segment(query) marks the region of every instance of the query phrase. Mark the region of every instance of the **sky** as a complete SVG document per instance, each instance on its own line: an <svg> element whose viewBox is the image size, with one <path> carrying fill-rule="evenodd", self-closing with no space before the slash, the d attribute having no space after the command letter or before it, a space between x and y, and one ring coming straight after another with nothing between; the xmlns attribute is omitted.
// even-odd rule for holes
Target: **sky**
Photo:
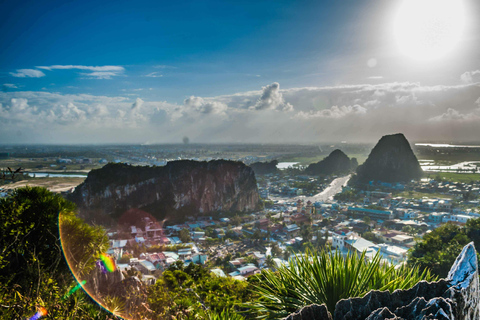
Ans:
<svg viewBox="0 0 480 320"><path fill-rule="evenodd" d="M283 143L376 142L382 135L403 132L413 142L480 142L480 2L476 0L457 0L227 1L106 1L30 1L4 0L0 4L0 143L36 144L161 143L181 143L184 136L194 143Z"/></svg>

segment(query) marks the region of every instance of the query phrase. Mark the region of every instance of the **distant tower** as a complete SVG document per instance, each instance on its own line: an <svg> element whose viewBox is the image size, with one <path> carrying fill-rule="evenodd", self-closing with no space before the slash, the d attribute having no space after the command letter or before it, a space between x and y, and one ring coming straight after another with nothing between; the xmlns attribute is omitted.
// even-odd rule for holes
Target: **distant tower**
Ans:
<svg viewBox="0 0 480 320"><path fill-rule="evenodd" d="M303 204L302 200L299 199L297 202L297 213L301 213L302 212Z"/></svg>

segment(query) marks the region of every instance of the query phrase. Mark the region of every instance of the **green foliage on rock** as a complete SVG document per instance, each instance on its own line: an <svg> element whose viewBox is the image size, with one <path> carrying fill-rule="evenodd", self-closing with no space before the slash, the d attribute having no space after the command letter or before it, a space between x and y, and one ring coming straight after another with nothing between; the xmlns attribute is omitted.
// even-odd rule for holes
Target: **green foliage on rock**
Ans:
<svg viewBox="0 0 480 320"><path fill-rule="evenodd" d="M421 280L431 281L436 279L427 271L420 272L419 268L410 268L404 267L397 269L392 266L381 263L381 257L378 253L370 263L366 258L365 254L350 253L344 258L339 251L333 252L322 251L318 252L308 252L304 255L291 259L288 265L278 268L277 272L263 271L259 278L259 282L254 291L261 297L256 301L248 304L256 314L258 319L278 319L283 318L305 306L313 303L320 304L325 303L330 312L333 313L336 303L341 299L352 297L362 297L372 289L393 291L397 289L406 289L411 287Z"/></svg>
<svg viewBox="0 0 480 320"><path fill-rule="evenodd" d="M477 252L480 248L480 218L476 219L470 219L464 228L457 225L450 223L445 224L424 235L423 239L417 243L409 254L408 261L411 266L415 264L424 268L428 268L435 274L443 278L446 277L454 261L465 245L472 241L476 242L475 245Z"/></svg>
<svg viewBox="0 0 480 320"><path fill-rule="evenodd" d="M253 298L247 282L238 281L231 278L217 277L202 266L191 264L184 266L182 262L177 262L169 267L157 281L155 285L151 286L148 293L148 301L149 307L160 319L198 319L198 314L203 314L206 309L210 310L206 314L206 319L227 319L220 317L223 314L232 314L233 310L240 311L239 304L249 301Z"/></svg>

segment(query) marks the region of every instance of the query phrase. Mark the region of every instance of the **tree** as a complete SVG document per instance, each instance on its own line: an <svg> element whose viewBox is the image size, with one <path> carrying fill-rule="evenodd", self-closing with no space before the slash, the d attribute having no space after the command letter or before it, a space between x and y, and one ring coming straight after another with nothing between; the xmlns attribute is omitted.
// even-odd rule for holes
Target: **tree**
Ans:
<svg viewBox="0 0 480 320"><path fill-rule="evenodd" d="M232 223L236 226L238 226L242 223L242 219L238 214L236 215L232 218L231 219Z"/></svg>
<svg viewBox="0 0 480 320"><path fill-rule="evenodd" d="M270 268L271 269L275 269L276 265L275 266L275 262L272 255L268 255L270 256L267 256L265 262L266 266Z"/></svg>
<svg viewBox="0 0 480 320"><path fill-rule="evenodd" d="M447 276L447 274L459 253L466 244L470 242L465 229L451 223L447 223L424 235L422 241L416 243L408 257L408 265L418 265L424 268L428 268L435 274L443 278Z"/></svg>
<svg viewBox="0 0 480 320"><path fill-rule="evenodd" d="M90 303L83 291L79 290L68 299L63 299L66 293L78 284L72 276L62 254L62 244L67 260L71 249L75 252L76 260L72 267L85 265L86 270L93 267L87 261L95 254L108 246L103 229L88 225L76 216L74 204L64 199L59 194L54 194L43 188L34 188L26 187L15 190L11 196L0 200L0 277L0 312L5 319L18 319L32 316L40 304L47 309L52 319L65 319L78 318L93 319L99 317L105 318L107 313L95 305ZM69 240L63 237L60 244L60 234L66 230L74 234L77 240L74 248L69 246ZM62 225L66 220L67 224Z"/></svg>
<svg viewBox="0 0 480 320"><path fill-rule="evenodd" d="M189 231L185 228L181 230L180 229L179 235L179 239L184 243L190 242L192 240Z"/></svg>
<svg viewBox="0 0 480 320"><path fill-rule="evenodd" d="M271 252L274 257L279 257L282 253L282 251L276 243L275 243L272 245Z"/></svg>
<svg viewBox="0 0 480 320"><path fill-rule="evenodd" d="M312 229L310 225L303 225L301 230L300 233L301 236L303 240L303 242L307 242L311 240L312 236Z"/></svg>

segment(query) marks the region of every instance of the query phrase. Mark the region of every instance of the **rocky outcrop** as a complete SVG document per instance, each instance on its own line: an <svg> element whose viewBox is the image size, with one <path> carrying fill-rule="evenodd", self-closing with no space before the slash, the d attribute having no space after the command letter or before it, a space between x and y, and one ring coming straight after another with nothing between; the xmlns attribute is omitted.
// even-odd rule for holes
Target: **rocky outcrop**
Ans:
<svg viewBox="0 0 480 320"><path fill-rule="evenodd" d="M356 158L350 159L345 153L338 149L332 151L329 155L322 160L316 163L311 164L305 169L305 173L312 175L330 175L334 174L336 175L349 173L353 171L357 168L358 164Z"/></svg>
<svg viewBox="0 0 480 320"><path fill-rule="evenodd" d="M480 299L479 276L476 251L472 242L465 246L452 267L447 278L436 282L429 283L425 281L420 282L410 289L406 290L397 290L392 293L385 291L372 291L361 298L353 298L340 300L336 305L333 320L421 320L425 319L454 320L471 320L480 319ZM300 314L305 308L286 319L317 320L330 320L331 314L325 315L320 306L316 306L315 310L319 310L312 316L308 311L304 312L305 316L298 318L289 318L295 315ZM307 310L314 310L313 306L307 306Z"/></svg>
<svg viewBox="0 0 480 320"><path fill-rule="evenodd" d="M249 165L254 171L256 175L273 174L278 172L278 168L277 167L278 163L277 159L269 162L256 162Z"/></svg>
<svg viewBox="0 0 480 320"><path fill-rule="evenodd" d="M411 180L418 180L422 177L423 172L416 157L411 148L409 143L403 134L398 134L383 136L372 150L365 163L357 168L357 176L352 181L359 183L367 183L371 181L394 182L407 182Z"/></svg>
<svg viewBox="0 0 480 320"><path fill-rule="evenodd" d="M109 164L100 169L91 171L85 181L75 191L69 199L77 204L80 214L87 218L97 214L119 215L132 208L138 208L150 212L157 218L179 219L186 215L193 215L204 214L220 210L245 212L256 209L259 201L255 176L252 169L240 162L221 160L202 162L183 160L170 162L165 167L148 167L132 166L124 164Z"/></svg>
<svg viewBox="0 0 480 320"><path fill-rule="evenodd" d="M289 316L284 320L332 320L332 317L327 308L325 304L320 305L314 304L304 307L297 312Z"/></svg>

